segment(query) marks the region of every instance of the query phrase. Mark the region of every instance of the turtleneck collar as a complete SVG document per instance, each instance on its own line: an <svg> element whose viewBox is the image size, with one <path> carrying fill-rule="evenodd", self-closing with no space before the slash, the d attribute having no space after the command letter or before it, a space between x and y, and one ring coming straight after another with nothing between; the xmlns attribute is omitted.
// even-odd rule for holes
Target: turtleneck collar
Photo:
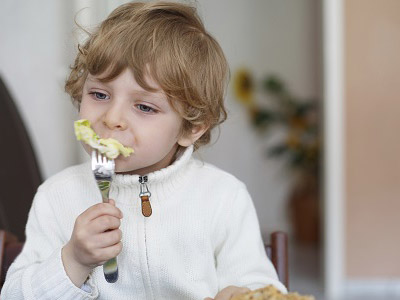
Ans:
<svg viewBox="0 0 400 300"><path fill-rule="evenodd" d="M167 180L174 182L180 179L183 175L184 169L185 171L185 166L189 161L192 155L194 147L192 145L183 150L172 164L165 168L146 174L149 183L153 184L163 184ZM134 185L139 186L139 179L140 175L132 175L116 174L113 179L112 185L119 187L130 186Z"/></svg>

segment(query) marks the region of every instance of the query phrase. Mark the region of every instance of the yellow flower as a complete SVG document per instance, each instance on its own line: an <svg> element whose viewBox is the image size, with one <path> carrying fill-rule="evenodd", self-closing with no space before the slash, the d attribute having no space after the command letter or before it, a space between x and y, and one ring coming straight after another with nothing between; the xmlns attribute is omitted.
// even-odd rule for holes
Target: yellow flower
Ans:
<svg viewBox="0 0 400 300"><path fill-rule="evenodd" d="M233 79L233 83L234 93L237 99L243 103L244 104L249 104L252 102L253 98L253 81L251 76L249 72L245 69L239 69L236 73Z"/></svg>
<svg viewBox="0 0 400 300"><path fill-rule="evenodd" d="M304 130L307 126L306 120L303 118L297 116L293 116L289 121L290 127L296 129Z"/></svg>
<svg viewBox="0 0 400 300"><path fill-rule="evenodd" d="M300 143L300 141L298 135L293 131L290 131L286 140L286 143L288 147L294 149L299 147Z"/></svg>

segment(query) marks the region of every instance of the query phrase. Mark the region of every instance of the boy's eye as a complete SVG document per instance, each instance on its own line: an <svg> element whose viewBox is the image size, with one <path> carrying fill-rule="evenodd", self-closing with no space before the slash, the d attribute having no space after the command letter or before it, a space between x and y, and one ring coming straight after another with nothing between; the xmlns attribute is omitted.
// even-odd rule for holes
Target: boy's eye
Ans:
<svg viewBox="0 0 400 300"><path fill-rule="evenodd" d="M109 98L110 97L105 94L100 92L93 92L89 93L89 94L93 95L95 99L100 100L108 100Z"/></svg>
<svg viewBox="0 0 400 300"><path fill-rule="evenodd" d="M140 104L137 105L137 106L139 109L140 110L143 112L149 113L150 112L156 112L156 110L146 105Z"/></svg>

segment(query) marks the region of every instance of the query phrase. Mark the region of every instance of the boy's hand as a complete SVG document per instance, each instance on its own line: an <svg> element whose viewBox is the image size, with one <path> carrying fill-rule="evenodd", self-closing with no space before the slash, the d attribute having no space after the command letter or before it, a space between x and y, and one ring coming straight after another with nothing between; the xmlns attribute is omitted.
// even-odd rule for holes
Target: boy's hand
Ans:
<svg viewBox="0 0 400 300"><path fill-rule="evenodd" d="M122 217L122 213L115 205L115 201L110 199L109 203L100 203L92 206L77 217L70 240L64 247L62 251L62 260L67 274L75 285L79 287L84 283L91 270L95 267L103 264L108 260L117 256L122 251L122 245L121 241L122 233L120 229L120 220Z"/></svg>
<svg viewBox="0 0 400 300"><path fill-rule="evenodd" d="M245 287L229 286L220 291L215 297L216 298L206 298L203 300L227 300L231 299L235 296L249 292L251 290Z"/></svg>

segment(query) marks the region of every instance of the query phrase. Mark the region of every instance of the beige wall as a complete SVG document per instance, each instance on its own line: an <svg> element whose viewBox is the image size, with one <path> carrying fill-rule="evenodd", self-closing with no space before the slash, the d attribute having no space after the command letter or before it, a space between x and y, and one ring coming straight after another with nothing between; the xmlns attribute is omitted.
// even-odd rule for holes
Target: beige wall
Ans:
<svg viewBox="0 0 400 300"><path fill-rule="evenodd" d="M348 277L367 278L387 278L400 277L400 74L400 0L345 0L344 4L345 14L345 98L346 120L346 199L346 236L346 272Z"/></svg>

